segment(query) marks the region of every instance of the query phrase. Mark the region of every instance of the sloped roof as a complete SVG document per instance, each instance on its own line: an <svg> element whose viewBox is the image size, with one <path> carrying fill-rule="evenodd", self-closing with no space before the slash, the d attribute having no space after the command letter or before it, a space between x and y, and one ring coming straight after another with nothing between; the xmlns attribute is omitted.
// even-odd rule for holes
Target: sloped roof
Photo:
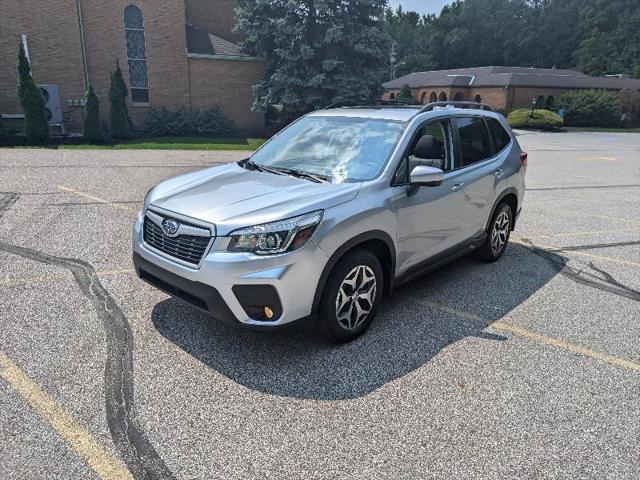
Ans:
<svg viewBox="0 0 640 480"><path fill-rule="evenodd" d="M187 52L191 54L214 55L226 56L249 57L250 55L243 51L242 47L234 43L209 33L188 23L186 26L187 46Z"/></svg>
<svg viewBox="0 0 640 480"><path fill-rule="evenodd" d="M634 79L623 79L612 77L593 77L577 71L560 69L540 69L521 67L488 66L472 68L419 72L413 73L383 84L385 89L399 89L407 83L411 88L432 87L528 87L616 89L629 88L640 89L640 80Z"/></svg>

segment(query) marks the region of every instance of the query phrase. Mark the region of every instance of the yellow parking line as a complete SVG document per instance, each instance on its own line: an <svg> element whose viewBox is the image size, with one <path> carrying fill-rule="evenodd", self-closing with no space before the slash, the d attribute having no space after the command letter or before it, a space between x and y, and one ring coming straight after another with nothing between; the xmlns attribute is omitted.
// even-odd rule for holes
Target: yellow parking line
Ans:
<svg viewBox="0 0 640 480"><path fill-rule="evenodd" d="M640 372L640 364L623 358L590 349L583 346L545 335L511 324L501 321L492 322L475 314L454 308L440 303L414 297L410 295L409 299L417 303L458 317L480 322L487 324L489 328L505 333L516 335L540 343L552 346L598 360L619 367Z"/></svg>
<svg viewBox="0 0 640 480"><path fill-rule="evenodd" d="M637 230L625 229L617 229L615 230L605 230L593 231L573 232L569 232L550 235L552 237L564 237L581 236L585 236L601 234L612 233L637 233Z"/></svg>
<svg viewBox="0 0 640 480"><path fill-rule="evenodd" d="M581 160L593 160L612 161L617 161L618 159L614 157L596 156L594 157L583 157L578 159Z"/></svg>
<svg viewBox="0 0 640 480"><path fill-rule="evenodd" d="M605 219L611 221L616 221L625 223L629 223L637 225L640 225L640 222L637 221L624 218L608 216L609 215L601 215L582 211L581 210L580 215L587 216L595 218Z"/></svg>
<svg viewBox="0 0 640 480"><path fill-rule="evenodd" d="M40 416L44 418L59 435L79 454L102 480L133 479L133 476L124 463L112 454L92 436L90 432L72 418L60 405L35 383L0 350L0 378L4 379Z"/></svg>
<svg viewBox="0 0 640 480"><path fill-rule="evenodd" d="M560 348L575 353L592 358L620 367L640 372L640 364L632 361L602 352L592 350L585 347L562 340L544 335L510 324L500 321L491 324L491 328L496 330L517 335L542 343Z"/></svg>
<svg viewBox="0 0 640 480"><path fill-rule="evenodd" d="M71 279L73 274L68 273L67 274L27 277L19 277L11 279L0 280L0 286L10 286L34 283L43 283L60 280ZM102 271L95 272L100 277L104 277L131 274L135 273L135 269L124 269L120 270Z"/></svg>
<svg viewBox="0 0 640 480"><path fill-rule="evenodd" d="M566 252L561 247L557 247L529 242L524 241L513 234L510 240L511 242L525 246L547 251L553 253L564 253L571 255L581 256L594 259L607 261L627 266L640 268L640 263L616 258L575 251Z"/></svg>
<svg viewBox="0 0 640 480"><path fill-rule="evenodd" d="M116 203L87 193L72 189L68 187L62 186L57 186L58 189L81 197L95 201L102 204L109 205L115 208L126 211L131 212L138 212L138 209L124 205Z"/></svg>

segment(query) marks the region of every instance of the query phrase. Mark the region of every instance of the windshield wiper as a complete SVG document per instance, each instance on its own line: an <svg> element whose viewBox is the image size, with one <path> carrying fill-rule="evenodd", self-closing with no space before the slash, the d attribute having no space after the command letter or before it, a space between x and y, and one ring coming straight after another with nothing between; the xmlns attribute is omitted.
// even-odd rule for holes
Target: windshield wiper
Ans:
<svg viewBox="0 0 640 480"><path fill-rule="evenodd" d="M278 170L268 167L260 165L254 162L249 158L243 160L237 163L242 167L253 171L264 172L283 176L288 174Z"/></svg>
<svg viewBox="0 0 640 480"><path fill-rule="evenodd" d="M317 183L330 183L331 177L326 175L316 174L300 170L293 169L289 168L277 167L273 167L273 169L288 175L299 178L304 178L313 181Z"/></svg>
<svg viewBox="0 0 640 480"><path fill-rule="evenodd" d="M329 176L319 174L315 174L305 171L281 167L269 167L255 163L249 158L239 161L238 164L242 167L254 171L270 173L280 175L286 175L300 178L304 178L319 183L330 183L331 177Z"/></svg>
<svg viewBox="0 0 640 480"><path fill-rule="evenodd" d="M257 164L250 159L251 158L247 158L237 162L240 167L245 168L249 170L256 171L263 171L262 167Z"/></svg>

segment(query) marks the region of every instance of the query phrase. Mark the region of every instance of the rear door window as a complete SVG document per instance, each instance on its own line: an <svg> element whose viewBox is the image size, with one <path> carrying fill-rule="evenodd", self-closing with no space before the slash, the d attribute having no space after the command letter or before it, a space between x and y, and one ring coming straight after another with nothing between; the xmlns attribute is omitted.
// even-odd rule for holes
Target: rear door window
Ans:
<svg viewBox="0 0 640 480"><path fill-rule="evenodd" d="M492 118L487 118L487 123L492 134L494 139L494 143L496 148L496 152L502 151L511 141L511 137L498 121Z"/></svg>
<svg viewBox="0 0 640 480"><path fill-rule="evenodd" d="M454 123L458 131L458 135L460 146L460 160L456 165L457 168L461 168L466 167L493 157L489 133L483 119L479 117L455 117Z"/></svg>

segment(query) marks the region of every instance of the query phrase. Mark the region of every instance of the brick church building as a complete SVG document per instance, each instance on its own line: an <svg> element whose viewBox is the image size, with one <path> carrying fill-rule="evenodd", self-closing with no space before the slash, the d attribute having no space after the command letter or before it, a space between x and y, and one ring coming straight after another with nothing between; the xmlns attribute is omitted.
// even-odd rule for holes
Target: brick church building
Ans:
<svg viewBox="0 0 640 480"><path fill-rule="evenodd" d="M252 97L251 86L262 76L262 61L245 53L236 43L238 39L233 31L235 0L52 0L45 2L38 0L0 1L0 112L5 119L20 118L21 110L17 99L16 78L16 54L21 41L26 48L36 83L46 87L54 114L61 114L70 131L81 131L83 114L82 101L88 81L94 86L101 99L103 116L108 115L108 93L111 73L118 59L130 90L129 111L135 125L140 125L146 111L151 108L204 108L218 106L234 123L237 130L260 133L264 127L264 117L251 111Z"/></svg>
<svg viewBox="0 0 640 480"><path fill-rule="evenodd" d="M538 108L558 108L558 97L567 92L574 90L597 89L630 93L632 97L628 105L622 105L623 110L637 121L640 107L637 96L640 92L640 80L617 75L594 77L572 70L526 68L520 67L488 66L462 69L418 72L384 83L384 99L391 100L396 98L405 84L411 88L413 98L424 104L437 101L476 101L485 103L497 110L507 112L517 108L531 108L534 99Z"/></svg>

